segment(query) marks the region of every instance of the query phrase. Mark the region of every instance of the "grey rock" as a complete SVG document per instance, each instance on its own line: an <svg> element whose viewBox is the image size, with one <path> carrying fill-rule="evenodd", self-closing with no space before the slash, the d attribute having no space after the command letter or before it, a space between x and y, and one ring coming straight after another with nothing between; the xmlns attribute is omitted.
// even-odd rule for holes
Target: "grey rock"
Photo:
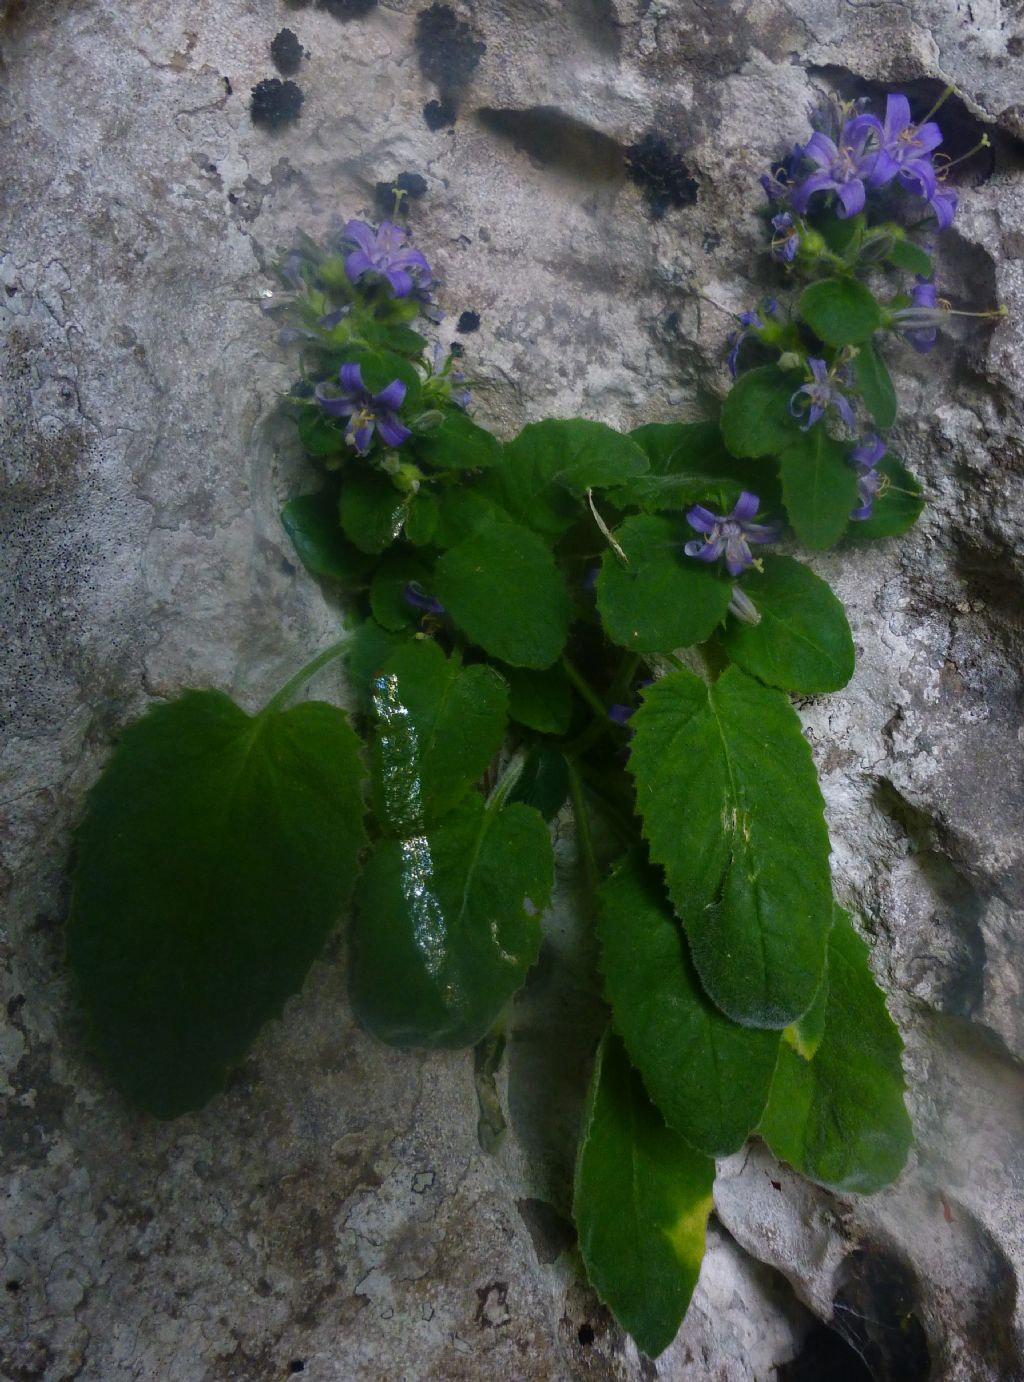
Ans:
<svg viewBox="0 0 1024 1382"><path fill-rule="evenodd" d="M1022 1375L1022 1066L1021 654L1024 286L1020 13L997 0L700 5L684 0L531 0L477 5L471 18L488 45L451 129L428 131L421 108L436 93L415 66L412 0L344 25L316 6L286 11L306 50L301 119L272 134L252 127L246 106L282 17L240 0L136 6L124 0L10 0L0 11L3 219L0 225L0 360L4 665L0 877L8 918L0 943L5 1196L0 1202L0 1374L20 1379L275 1379L299 1364L314 1378L669 1378L764 1382L799 1351L815 1315L872 1352L878 1377L910 1377L887 1332L882 1296L905 1300L902 1333L948 1382L1006 1382ZM260 313L269 264L296 233L371 210L376 182L414 169L429 183L414 213L417 236L443 274L449 322L470 307L482 317L470 354L481 415L505 435L536 416L580 413L619 425L703 414L726 390L721 348L734 314L766 290L755 174L806 130L806 108L828 89L877 94L893 83L936 95L950 81L957 128L991 132L995 162L967 164L962 212L941 253L941 282L959 305L1011 309L999 326L966 324L925 361L898 356L901 449L929 489L927 516L909 538L815 560L849 607L860 659L849 688L801 707L826 790L839 896L858 912L903 1035L918 1144L900 1184L876 1198L833 1196L798 1180L756 1144L723 1166L702 1281L679 1339L656 1365L640 1359L583 1282L566 1225L571 1146L589 1051L599 1023L568 835L560 843L562 881L543 960L517 1009L500 1089L512 1126L496 1157L479 1151L471 1056L401 1054L383 1048L354 1027L344 999L344 950L334 944L225 1091L202 1112L164 1126L129 1113L92 1063L61 959L71 831L120 725L155 698L189 685L218 685L254 707L337 628L337 611L296 567L276 515L283 499L312 480L272 410L290 369ZM673 141L698 184L697 203L652 222L620 155L652 128ZM330 671L317 689L345 695Z"/></svg>

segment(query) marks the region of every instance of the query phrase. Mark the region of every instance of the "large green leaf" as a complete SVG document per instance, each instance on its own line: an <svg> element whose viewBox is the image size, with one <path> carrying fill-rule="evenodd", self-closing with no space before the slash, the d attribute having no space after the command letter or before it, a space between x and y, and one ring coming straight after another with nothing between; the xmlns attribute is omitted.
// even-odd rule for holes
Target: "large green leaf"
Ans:
<svg viewBox="0 0 1024 1382"><path fill-rule="evenodd" d="M312 404L303 408L298 417L297 426L300 440L307 453L317 457L336 456L350 451L346 440L344 428L332 419L317 405Z"/></svg>
<svg viewBox="0 0 1024 1382"><path fill-rule="evenodd" d="M346 469L342 479L338 510L341 526L348 538L360 551L377 556L391 546L400 533L406 512L404 499L386 475L362 466L353 466Z"/></svg>
<svg viewBox="0 0 1024 1382"><path fill-rule="evenodd" d="M562 667L557 665L542 671L510 667L501 669L510 689L509 715L514 721L542 734L562 735L568 731L573 713L572 688Z"/></svg>
<svg viewBox="0 0 1024 1382"><path fill-rule="evenodd" d="M780 467L784 503L791 523L802 543L813 550L821 550L833 546L846 531L850 514L858 504L857 474L848 460L848 447L829 436L822 424L818 423L796 437L782 453Z"/></svg>
<svg viewBox="0 0 1024 1382"><path fill-rule="evenodd" d="M656 515L637 515L626 520L614 536L628 559L628 564L611 547L605 551L596 585L597 606L606 632L611 641L638 652L670 652L675 648L705 641L724 618L731 598L732 584L715 566L684 555L685 542L696 535L679 521Z"/></svg>
<svg viewBox="0 0 1024 1382"><path fill-rule="evenodd" d="M199 1107L221 1086L227 1067L240 1060L257 1031L298 987L349 900L363 843L362 770L356 738L342 711L317 701L251 718L220 692L192 692L153 710L129 728L90 797L80 832L67 944L96 1048L116 1081L137 1104L164 1118Z"/></svg>
<svg viewBox="0 0 1024 1382"><path fill-rule="evenodd" d="M763 686L732 666L711 686L684 669L670 674L648 687L630 725L634 729L630 765L652 858L665 868L670 895L689 935L694 962L707 993L725 1014L744 1025L784 1028L812 1004L824 968L826 939L832 916L828 837L823 816L823 802L808 747L789 701L781 692Z"/></svg>
<svg viewBox="0 0 1024 1382"><path fill-rule="evenodd" d="M547 544L534 532L519 524L493 519L439 558L433 589L459 628L474 642L491 655L513 666L546 669L561 655L568 633L571 609L569 596Z"/></svg>
<svg viewBox="0 0 1024 1382"><path fill-rule="evenodd" d="M865 520L855 520L850 523L847 535L855 539L877 539L901 535L915 525L924 507L921 484L896 455L886 455L875 468L886 480L885 488L875 500L871 517Z"/></svg>
<svg viewBox="0 0 1024 1382"><path fill-rule="evenodd" d="M502 447L493 434L476 424L460 410L453 408L447 413L441 426L435 431L415 439L414 448L416 459L436 469L457 469L468 470L488 468L499 464L502 458Z"/></svg>
<svg viewBox="0 0 1024 1382"><path fill-rule="evenodd" d="M374 808L380 822L392 832L409 834L448 813L482 775L501 744L507 716L508 690L498 673L482 663L463 668L432 641L416 640L397 650L383 663L374 681L373 702L378 722L372 752Z"/></svg>
<svg viewBox="0 0 1024 1382"><path fill-rule="evenodd" d="M516 520L548 536L558 536L571 526L580 510L579 500L588 488L614 485L647 471L649 462L643 450L628 437L602 423L580 419L559 420L551 419L527 425L504 449L501 466L484 477L480 490L500 503Z"/></svg>
<svg viewBox="0 0 1024 1382"><path fill-rule="evenodd" d="M804 695L835 691L846 685L853 673L855 660L853 641L843 606L827 584L802 563L785 555L764 556L762 572L752 569L743 576L742 587L762 617L757 625L730 619L722 640L732 660L767 684Z"/></svg>
<svg viewBox="0 0 1024 1382"><path fill-rule="evenodd" d="M430 580L430 569L422 558L409 551L395 548L383 554L375 569L369 590L371 613L378 623L387 630L395 632L418 625L423 612L405 599L405 592L411 582L426 588Z"/></svg>
<svg viewBox="0 0 1024 1382"><path fill-rule="evenodd" d="M667 1128L650 1102L619 1041L609 1033L599 1048L589 1093L575 1179L574 1212L582 1254L591 1284L644 1353L655 1358L672 1343L690 1303L704 1253L707 1218L711 1210L715 1162L689 1146L681 1136Z"/></svg>
<svg viewBox="0 0 1024 1382"><path fill-rule="evenodd" d="M860 347L853 361L854 374L865 404L878 427L886 429L892 426L897 416L897 401L894 387L885 362L871 341L866 341Z"/></svg>
<svg viewBox="0 0 1024 1382"><path fill-rule="evenodd" d="M303 565L313 574L335 580L349 587L361 584L372 563L368 555L358 550L345 539L340 526L336 488L331 486L318 493L295 498L285 505L281 514L281 520Z"/></svg>
<svg viewBox="0 0 1024 1382"><path fill-rule="evenodd" d="M721 432L726 446L735 457L754 458L773 455L783 450L799 434L797 421L790 412L790 400L802 381L799 371L783 372L775 366L763 366L743 373L726 396L720 420Z"/></svg>
<svg viewBox="0 0 1024 1382"><path fill-rule="evenodd" d="M386 630L372 618L368 618L353 631L345 650L345 659L349 682L355 691L359 710L365 714L371 714L373 709L374 682L381 667L394 651L411 641L415 636L411 628L396 632Z"/></svg>
<svg viewBox="0 0 1024 1382"><path fill-rule="evenodd" d="M873 294L861 283L851 278L836 278L819 281L808 286L801 295L798 305L799 314L824 342L836 347L868 341L881 324L881 310Z"/></svg>
<svg viewBox="0 0 1024 1382"><path fill-rule="evenodd" d="M901 1060L902 1042L871 971L867 947L855 930L847 913L838 908L829 943L828 982L823 1034L812 1060L806 1060L786 1042L782 1046L769 1104L759 1130L775 1154L811 1179L837 1190L871 1193L892 1182L903 1168L912 1138L912 1129L904 1102L904 1083Z"/></svg>
<svg viewBox="0 0 1024 1382"><path fill-rule="evenodd" d="M934 272L934 263L930 255L921 247L908 239L896 238L886 257L896 267L929 279Z"/></svg>
<svg viewBox="0 0 1024 1382"><path fill-rule="evenodd" d="M778 488L773 472L760 463L740 460L726 450L717 424L713 422L648 424L635 429L628 435L645 450L651 470L609 490L608 498L620 508L635 505L649 512L684 509L699 502L721 513L731 510L743 489L757 493L764 503L773 499L772 491Z"/></svg>
<svg viewBox="0 0 1024 1382"><path fill-rule="evenodd" d="M669 907L660 881L636 859L627 860L602 888L598 928L606 993L612 1008L613 1022L650 1095L671 1127L708 1156L725 1156L739 1149L760 1119L768 1099L779 1046L779 1032L740 1026L721 1014L705 995L694 970L681 926Z"/></svg>
<svg viewBox="0 0 1024 1382"><path fill-rule="evenodd" d="M383 839L372 853L357 889L351 980L352 999L358 1017L371 1032L390 1044L447 1047L471 1046L485 1035L534 962L540 945L540 916L549 900L553 879L553 863L548 831L540 814L528 805L488 806L474 793L436 827L406 839Z"/></svg>

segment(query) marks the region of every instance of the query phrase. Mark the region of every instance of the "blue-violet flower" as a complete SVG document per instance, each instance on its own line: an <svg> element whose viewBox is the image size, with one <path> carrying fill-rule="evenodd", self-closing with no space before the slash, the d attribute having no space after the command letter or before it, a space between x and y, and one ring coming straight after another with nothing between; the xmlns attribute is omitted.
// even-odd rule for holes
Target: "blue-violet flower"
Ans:
<svg viewBox="0 0 1024 1382"><path fill-rule="evenodd" d="M913 193L931 199L936 189L936 173L931 157L932 152L942 143L943 137L939 126L932 121L918 126L912 123L909 101L905 95L894 93L887 95L884 121L880 123L875 116L861 115L851 123L856 131L874 134L879 146L866 162L868 187L873 189L884 186L896 178Z"/></svg>
<svg viewBox="0 0 1024 1382"><path fill-rule="evenodd" d="M371 394L364 384L359 363L346 363L341 366L339 376L342 392L336 395L326 393L324 384L318 384L315 393L318 403L331 417L347 417L346 439L360 455L366 455L372 443L375 427L386 446L398 447L411 436L411 431L402 424L397 415L406 395L406 385L396 377L378 394Z"/></svg>
<svg viewBox="0 0 1024 1382"><path fill-rule="evenodd" d="M422 253L408 245L406 239L407 233L389 221L384 221L376 231L370 224L357 220L349 220L344 228L344 237L357 246L345 258L345 271L352 282L358 282L365 274L374 273L386 279L396 298L408 297L419 286L430 288L433 277L431 267Z"/></svg>
<svg viewBox="0 0 1024 1382"><path fill-rule="evenodd" d="M947 313L937 306L934 279L917 276L916 282L911 291L912 306L898 309L892 315L892 324L918 352L924 354L930 352L936 343L939 325L944 323Z"/></svg>
<svg viewBox="0 0 1024 1382"><path fill-rule="evenodd" d="M821 419L829 405L835 407L843 421L852 431L856 430L856 418L852 407L836 380L835 372L829 372L825 360L815 357L808 357L807 363L813 378L797 389L789 401L789 411L794 416L800 416L806 408L807 412L806 420L801 427L801 431L806 431ZM806 401L800 396L806 394Z"/></svg>
<svg viewBox="0 0 1024 1382"><path fill-rule="evenodd" d="M734 577L756 563L750 549L750 543L758 544L776 541L780 535L776 524L759 524L752 521L758 510L760 501L757 495L743 491L729 515L717 515L700 505L695 506L687 513L687 522L695 529L705 535L704 540L693 540L685 543L685 555L707 562L715 561L724 554L727 571Z"/></svg>
<svg viewBox="0 0 1024 1382"><path fill-rule="evenodd" d="M849 459L859 469L857 482L860 505L850 513L851 519L861 521L872 517L873 503L885 484L885 477L879 474L874 468L887 452L886 444L875 433L868 433L858 441L857 445L851 449Z"/></svg>
<svg viewBox="0 0 1024 1382"><path fill-rule="evenodd" d="M798 252L800 244L800 229L788 211L773 216L771 224L775 232L771 242L771 254L774 259L784 262L792 262Z"/></svg>
<svg viewBox="0 0 1024 1382"><path fill-rule="evenodd" d="M863 209L866 197L864 179L870 169L872 159L865 151L872 130L870 126L859 126L862 117L856 117L844 123L838 145L826 134L816 130L804 149L804 156L818 168L791 193L790 204L799 215L806 212L811 196L820 191L835 191L839 201L837 215L841 220L855 215Z"/></svg>

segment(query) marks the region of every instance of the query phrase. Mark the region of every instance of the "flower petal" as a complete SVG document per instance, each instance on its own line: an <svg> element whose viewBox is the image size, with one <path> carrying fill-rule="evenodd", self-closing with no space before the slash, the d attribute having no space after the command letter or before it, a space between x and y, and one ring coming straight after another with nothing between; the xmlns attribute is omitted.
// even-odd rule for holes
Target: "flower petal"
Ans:
<svg viewBox="0 0 1024 1382"><path fill-rule="evenodd" d="M368 257L372 258L378 250L377 233L368 223L354 219L347 222L344 229L344 238L356 244Z"/></svg>
<svg viewBox="0 0 1024 1382"><path fill-rule="evenodd" d="M711 533L720 521L719 517L709 510L699 505L695 505L687 514L687 520L691 527L706 534Z"/></svg>
<svg viewBox="0 0 1024 1382"><path fill-rule="evenodd" d="M379 414L377 418L377 429L384 443L391 447L399 447L412 435L411 431L400 422L394 414Z"/></svg>
<svg viewBox="0 0 1024 1382"><path fill-rule="evenodd" d="M837 186L837 195L842 208L837 213L838 219L845 219L858 214L864 208L866 197L864 185L858 178L854 178Z"/></svg>
<svg viewBox="0 0 1024 1382"><path fill-rule="evenodd" d="M838 184L826 168L811 175L793 191L790 198L793 209L801 215L805 212L811 196L819 191L834 190Z"/></svg>
<svg viewBox="0 0 1024 1382"><path fill-rule="evenodd" d="M826 167L831 165L838 155L838 150L835 142L821 131L815 131L804 147L803 154L820 167Z"/></svg>
<svg viewBox="0 0 1024 1382"><path fill-rule="evenodd" d="M908 98L900 93L888 93L884 121L884 129L887 140L893 140L911 124L911 112Z"/></svg>
<svg viewBox="0 0 1024 1382"><path fill-rule="evenodd" d="M365 386L361 373L361 368L358 362L348 362L341 365L339 372L339 379L342 387L349 396L356 400L361 400L365 398L368 392Z"/></svg>
<svg viewBox="0 0 1024 1382"><path fill-rule="evenodd" d="M365 274L374 270L374 264L372 260L364 251L358 249L346 255L345 264L345 272L351 282L355 283Z"/></svg>
<svg viewBox="0 0 1024 1382"><path fill-rule="evenodd" d="M409 296L413 288L413 280L410 274L404 270L393 268L384 268L383 273L391 286L395 297L400 298Z"/></svg>
<svg viewBox="0 0 1024 1382"><path fill-rule="evenodd" d="M742 491L732 511L731 517L737 521L745 523L753 519L760 505L760 501L757 495L747 491Z"/></svg>
<svg viewBox="0 0 1024 1382"><path fill-rule="evenodd" d="M317 384L314 394L317 402L330 417L346 417L351 415L358 405L355 401L348 397L331 395L324 392L325 384Z"/></svg>
<svg viewBox="0 0 1024 1382"><path fill-rule="evenodd" d="M395 378L383 390L372 396L372 404L377 408L392 411L396 411L401 407L406 395L406 385L401 379Z"/></svg>

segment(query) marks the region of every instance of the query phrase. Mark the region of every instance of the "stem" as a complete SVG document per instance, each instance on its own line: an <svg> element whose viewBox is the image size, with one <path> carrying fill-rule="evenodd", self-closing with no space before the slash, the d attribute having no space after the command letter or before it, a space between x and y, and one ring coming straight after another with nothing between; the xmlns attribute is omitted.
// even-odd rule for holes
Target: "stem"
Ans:
<svg viewBox="0 0 1024 1382"><path fill-rule="evenodd" d="M307 682L324 666L341 655L349 642L350 634L324 649L290 678L262 709L261 714L269 714L277 711Z"/></svg>
<svg viewBox="0 0 1024 1382"><path fill-rule="evenodd" d="M602 720L607 718L607 708L587 681L571 662L568 657L563 655L561 662L564 670L581 696Z"/></svg>
<svg viewBox="0 0 1024 1382"><path fill-rule="evenodd" d="M949 83L931 108L918 124L918 126L922 125L929 121L954 91L954 85Z"/></svg>
<svg viewBox="0 0 1024 1382"><path fill-rule="evenodd" d="M596 893L600 883L600 873L597 862L581 776L575 763L567 759L568 765L570 796L578 833L579 845L588 887L592 893Z"/></svg>

